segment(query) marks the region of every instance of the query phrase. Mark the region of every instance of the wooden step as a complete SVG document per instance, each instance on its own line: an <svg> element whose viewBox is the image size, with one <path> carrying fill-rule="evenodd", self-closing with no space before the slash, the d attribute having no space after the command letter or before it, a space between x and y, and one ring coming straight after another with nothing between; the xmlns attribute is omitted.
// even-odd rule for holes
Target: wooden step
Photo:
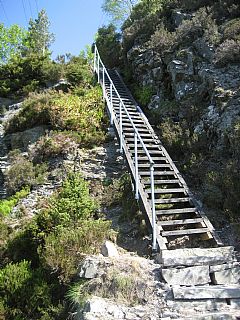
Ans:
<svg viewBox="0 0 240 320"><path fill-rule="evenodd" d="M205 221L201 218L194 218L192 219L188 219L174 220L162 221L158 221L157 224L161 226L171 226L180 225L195 224L204 222Z"/></svg>
<svg viewBox="0 0 240 320"><path fill-rule="evenodd" d="M152 159L154 161L166 161L168 160L164 157L153 156ZM142 155L142 157L138 157L138 161L148 161L149 160L147 156L143 157Z"/></svg>
<svg viewBox="0 0 240 320"><path fill-rule="evenodd" d="M195 208L183 208L179 209L170 209L156 210L156 214L159 215L166 215L181 214L192 213L196 213L197 211L197 209Z"/></svg>
<svg viewBox="0 0 240 320"><path fill-rule="evenodd" d="M152 143L144 143L147 148L154 148L158 149L160 147L156 144ZM134 148L135 146L135 144L129 143L126 145L130 148ZM137 146L139 148L143 148L141 143L138 143Z"/></svg>
<svg viewBox="0 0 240 320"><path fill-rule="evenodd" d="M161 234L163 237L174 236L186 235L195 234L200 234L209 232L209 229L207 228L199 228L195 229L186 229L180 230L166 231L162 231Z"/></svg>
<svg viewBox="0 0 240 320"><path fill-rule="evenodd" d="M172 184L178 184L176 183L180 184L180 181L177 179L167 179L169 180L164 179L162 180L154 179L155 188L157 185ZM141 182L145 185L150 185L151 183L151 181L149 180L143 180L142 178Z"/></svg>
<svg viewBox="0 0 240 320"><path fill-rule="evenodd" d="M185 191L185 189L183 188L178 188L174 189L155 189L154 192L156 194L162 194L177 193L184 193ZM144 190L149 194L151 194L151 190L150 189L146 189L148 190Z"/></svg>
<svg viewBox="0 0 240 320"><path fill-rule="evenodd" d="M154 169L159 168L171 168L171 165L166 163L167 164L156 164L154 165ZM139 163L138 166L140 168L149 168L150 170L150 163L143 164Z"/></svg>
<svg viewBox="0 0 240 320"><path fill-rule="evenodd" d="M173 171L154 171L154 176L162 176L175 175L175 172ZM149 171L139 171L139 174L143 176L149 176L150 172L149 174ZM156 182L155 183L156 185Z"/></svg>
<svg viewBox="0 0 240 320"><path fill-rule="evenodd" d="M144 133L140 135L142 136L140 137L145 137L154 138L152 134L150 133ZM124 134L126 137L134 137L135 133L129 132Z"/></svg>
<svg viewBox="0 0 240 320"><path fill-rule="evenodd" d="M185 197L183 198L178 198L162 199L155 199L155 204L167 204L176 203L189 202L190 200L190 198L189 197Z"/></svg>

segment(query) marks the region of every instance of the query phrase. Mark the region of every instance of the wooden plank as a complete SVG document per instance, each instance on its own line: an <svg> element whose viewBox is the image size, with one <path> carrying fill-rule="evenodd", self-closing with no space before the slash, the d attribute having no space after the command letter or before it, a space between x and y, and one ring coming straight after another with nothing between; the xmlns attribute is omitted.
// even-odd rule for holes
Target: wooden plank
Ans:
<svg viewBox="0 0 240 320"><path fill-rule="evenodd" d="M163 155L162 154L161 150L157 149L158 150L148 150L148 151L151 157L153 154ZM138 155L142 154L146 154L144 150L138 150ZM130 153L134 154L134 150L129 150Z"/></svg>
<svg viewBox="0 0 240 320"><path fill-rule="evenodd" d="M171 165L169 164L155 164L154 166L155 170L157 168L171 168ZM139 163L138 166L140 168L150 168L150 164L149 163L143 164Z"/></svg>
<svg viewBox="0 0 240 320"><path fill-rule="evenodd" d="M175 173L174 171L154 171L154 176L169 176L173 175L174 177ZM145 176L145 177L150 175L149 171L139 171L139 173L141 176ZM156 186L156 181L155 184Z"/></svg>
<svg viewBox="0 0 240 320"><path fill-rule="evenodd" d="M191 219L188 219L176 220L162 221L158 221L157 223L162 226L169 226L176 225L180 225L193 224L200 223L204 220L201 218L195 218Z"/></svg>
<svg viewBox="0 0 240 320"><path fill-rule="evenodd" d="M156 194L162 194L177 193L181 193L185 192L185 189L183 188L178 188L172 189L168 188L170 189L155 189L154 192ZM151 193L151 190L150 189L146 189L148 190L144 190L149 194Z"/></svg>
<svg viewBox="0 0 240 320"><path fill-rule="evenodd" d="M166 158L164 157L153 156L151 157L153 161L166 161ZM143 157L143 156L139 157L138 156L138 161L148 161L149 160L147 156Z"/></svg>
<svg viewBox="0 0 240 320"><path fill-rule="evenodd" d="M155 186L156 187L157 185L170 184L175 184L179 183L180 184L179 180L177 179L167 179L169 180L164 179L160 180L156 179L154 180ZM145 185L150 185L151 183L151 181L149 180L143 180L142 178L141 182Z"/></svg>
<svg viewBox="0 0 240 320"><path fill-rule="evenodd" d="M197 212L197 209L195 208L182 208L180 209L170 209L156 210L156 214L159 215L166 215L179 214L192 213Z"/></svg>
<svg viewBox="0 0 240 320"><path fill-rule="evenodd" d="M190 229L180 230L166 231L162 231L161 234L163 237L174 236L184 235L197 234L205 233L209 231L208 228L199 228L197 229Z"/></svg>
<svg viewBox="0 0 240 320"><path fill-rule="evenodd" d="M190 200L190 198L186 197L182 198L178 198L162 199L155 199L155 204L167 204L176 203L189 202Z"/></svg>

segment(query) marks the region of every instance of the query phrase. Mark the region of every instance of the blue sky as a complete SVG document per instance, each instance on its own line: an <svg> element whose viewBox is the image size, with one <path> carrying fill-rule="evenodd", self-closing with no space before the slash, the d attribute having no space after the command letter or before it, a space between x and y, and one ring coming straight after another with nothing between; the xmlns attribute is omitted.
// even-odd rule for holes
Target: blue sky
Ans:
<svg viewBox="0 0 240 320"><path fill-rule="evenodd" d="M101 9L101 7L103 0L20 0L0 0L0 22L7 26L14 24L18 24L26 29L30 18L36 19L38 10L45 9L51 23L50 29L55 35L55 41L51 48L53 52L52 57L55 59L58 54L63 54L69 52L77 56L81 50L85 48L86 45L92 43L98 27L108 23L108 19Z"/></svg>

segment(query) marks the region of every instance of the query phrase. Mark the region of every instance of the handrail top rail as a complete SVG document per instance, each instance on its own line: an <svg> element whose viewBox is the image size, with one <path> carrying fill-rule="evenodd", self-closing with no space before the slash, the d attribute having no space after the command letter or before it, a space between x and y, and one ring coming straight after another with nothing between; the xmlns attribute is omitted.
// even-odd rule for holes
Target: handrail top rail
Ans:
<svg viewBox="0 0 240 320"><path fill-rule="evenodd" d="M137 136L148 158L151 166L153 167L154 166L154 162L152 158L149 153L149 152L138 131L137 128L132 120L126 107L115 86L104 64L103 63L101 58L97 47L95 43L96 54L97 53L99 61L104 69L105 72L113 88L116 93L118 98L126 113L129 119L134 130L134 134L135 132Z"/></svg>

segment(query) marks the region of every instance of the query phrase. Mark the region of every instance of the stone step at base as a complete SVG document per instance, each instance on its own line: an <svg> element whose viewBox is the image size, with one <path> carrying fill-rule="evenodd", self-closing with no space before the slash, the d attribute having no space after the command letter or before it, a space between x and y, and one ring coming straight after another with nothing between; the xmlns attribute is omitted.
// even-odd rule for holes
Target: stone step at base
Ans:
<svg viewBox="0 0 240 320"><path fill-rule="evenodd" d="M220 299L211 299L207 300L170 300L166 302L167 306L173 311L175 311L179 312L184 315L188 315L189 310L196 312L202 312L200 313L207 312L211 312L220 311L224 312L227 311L229 312L230 307L227 303L225 299L224 300Z"/></svg>
<svg viewBox="0 0 240 320"><path fill-rule="evenodd" d="M206 265L215 265L223 263L227 263L235 261L234 248L235 247L229 246L228 247L208 248L190 248L170 250L161 250L160 254L157 257L158 262L162 264L167 267L183 266Z"/></svg>
<svg viewBox="0 0 240 320"><path fill-rule="evenodd" d="M207 266L198 266L182 268L172 268L162 269L161 272L163 279L170 285L196 285L207 284L211 282L210 276L209 273L209 266L205 265Z"/></svg>
<svg viewBox="0 0 240 320"><path fill-rule="evenodd" d="M212 280L214 284L240 284L240 267L238 266L234 267L229 269L218 271L212 273Z"/></svg>
<svg viewBox="0 0 240 320"><path fill-rule="evenodd" d="M218 312L209 314L204 314L197 316L193 316L181 318L179 320L191 319L192 320L234 320L239 319L235 316L237 315L232 315L227 313L223 313Z"/></svg>
<svg viewBox="0 0 240 320"><path fill-rule="evenodd" d="M210 299L240 299L240 286L236 285L231 285L226 286L222 285L213 285L209 286L197 286L181 287L173 286L172 288L174 300L189 300Z"/></svg>

